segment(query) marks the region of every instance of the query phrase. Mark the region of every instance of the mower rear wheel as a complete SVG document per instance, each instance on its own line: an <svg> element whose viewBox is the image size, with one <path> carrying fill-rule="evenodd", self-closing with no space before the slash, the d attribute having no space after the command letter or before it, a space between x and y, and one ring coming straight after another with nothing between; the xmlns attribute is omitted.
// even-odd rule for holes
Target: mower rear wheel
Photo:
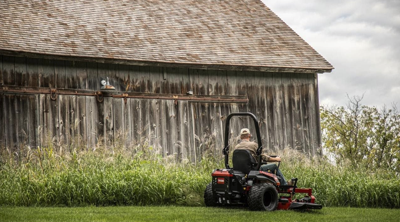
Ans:
<svg viewBox="0 0 400 222"><path fill-rule="evenodd" d="M204 194L204 199L206 207L207 206L216 206L217 204L215 198L213 194L212 187L212 183L209 183L206 187Z"/></svg>
<svg viewBox="0 0 400 222"><path fill-rule="evenodd" d="M249 206L249 209L255 211L273 211L277 209L278 203L278 193L276 189L272 184L264 183L259 183L261 184L256 184L250 189L247 202Z"/></svg>

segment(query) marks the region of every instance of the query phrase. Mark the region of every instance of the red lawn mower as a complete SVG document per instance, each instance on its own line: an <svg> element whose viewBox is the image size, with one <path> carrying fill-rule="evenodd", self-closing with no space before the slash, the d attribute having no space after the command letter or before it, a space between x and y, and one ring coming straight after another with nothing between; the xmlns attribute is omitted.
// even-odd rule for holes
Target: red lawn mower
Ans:
<svg viewBox="0 0 400 222"><path fill-rule="evenodd" d="M233 113L228 116L226 120L224 144L223 153L225 157L225 169L216 169L212 174L212 182L206 186L204 195L204 199L206 206L228 205L238 205L236 204L248 205L250 210L259 211L267 211L295 209L301 210L310 209L322 209L322 205L315 203L315 198L312 194L312 188L297 188L297 178L292 178L292 185L281 185L279 177L272 172L261 171L260 169L263 164L267 164L261 161L262 145L258 121L254 114L247 112L242 113ZM249 151L240 149L234 151L232 159L233 164L233 168L229 167L229 144L228 144L230 128L230 119L235 116L248 116L253 120L257 136L258 145L257 154L258 161L256 161ZM294 196L297 192L306 194L303 198L294 200Z"/></svg>

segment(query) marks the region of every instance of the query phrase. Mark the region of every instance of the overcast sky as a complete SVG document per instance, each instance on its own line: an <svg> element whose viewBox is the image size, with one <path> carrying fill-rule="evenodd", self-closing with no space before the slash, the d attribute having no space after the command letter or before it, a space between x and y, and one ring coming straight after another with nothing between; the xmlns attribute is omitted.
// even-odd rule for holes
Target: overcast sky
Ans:
<svg viewBox="0 0 400 222"><path fill-rule="evenodd" d="M390 107L394 102L400 109L400 0L310 0L306 1L286 0L261 0L276 14L336 68L332 72L319 75L320 105L346 105L348 101L347 94L351 97L364 95L363 104L373 106L381 107L385 104Z"/></svg>

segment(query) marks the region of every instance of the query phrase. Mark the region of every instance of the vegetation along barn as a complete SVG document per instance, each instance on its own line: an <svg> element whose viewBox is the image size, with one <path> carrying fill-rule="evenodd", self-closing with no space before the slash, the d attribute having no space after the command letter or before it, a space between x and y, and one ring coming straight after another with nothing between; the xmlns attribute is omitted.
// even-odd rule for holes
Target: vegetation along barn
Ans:
<svg viewBox="0 0 400 222"><path fill-rule="evenodd" d="M91 149L99 146L132 148L139 144L148 145L164 156L173 154L178 159L187 158L195 161L204 152L222 150L224 120L230 112L247 111L255 113L259 119L265 147L267 151L282 149L288 147L300 150L312 155L320 152L321 145L318 96L318 73L330 72L333 68L330 64L259 0L150 0L146 1L120 0L96 1L79 0L39 1L4 0L0 2L0 142L2 149L18 153L21 149L51 146L67 150L74 146ZM239 119L234 122L233 136L237 136L241 127L248 127L246 119ZM111 85L116 89L102 89Z"/></svg>

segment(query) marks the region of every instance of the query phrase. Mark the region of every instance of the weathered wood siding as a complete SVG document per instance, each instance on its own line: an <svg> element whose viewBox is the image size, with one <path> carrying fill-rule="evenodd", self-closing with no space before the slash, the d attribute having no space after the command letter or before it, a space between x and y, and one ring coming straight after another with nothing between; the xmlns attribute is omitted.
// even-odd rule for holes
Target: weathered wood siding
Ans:
<svg viewBox="0 0 400 222"><path fill-rule="evenodd" d="M140 144L152 146L155 151L163 155L174 155L178 158L188 158L196 160L206 153L211 152L220 154L223 147L223 134L226 116L231 112L248 111L255 113L259 119L264 146L269 153L289 147L313 155L319 152L321 143L319 123L317 74L287 73L278 73L208 70L139 66L37 59L20 57L0 56L0 118L0 146L17 152L25 146L34 147L52 145L68 149L75 147L84 147L90 149L103 145L108 147L119 146L133 148ZM36 94L12 93L4 91L8 86L20 87L70 89L94 91L100 91L100 81L109 76L111 86L115 86L117 92L132 92L163 95L185 95L190 89L194 95L213 96L248 96L248 103L221 103L202 101L131 98L119 98L105 97L103 102L98 102L95 96L61 95L54 101L49 94ZM242 127L253 128L247 118L238 118L233 120L231 133L234 138Z"/></svg>

